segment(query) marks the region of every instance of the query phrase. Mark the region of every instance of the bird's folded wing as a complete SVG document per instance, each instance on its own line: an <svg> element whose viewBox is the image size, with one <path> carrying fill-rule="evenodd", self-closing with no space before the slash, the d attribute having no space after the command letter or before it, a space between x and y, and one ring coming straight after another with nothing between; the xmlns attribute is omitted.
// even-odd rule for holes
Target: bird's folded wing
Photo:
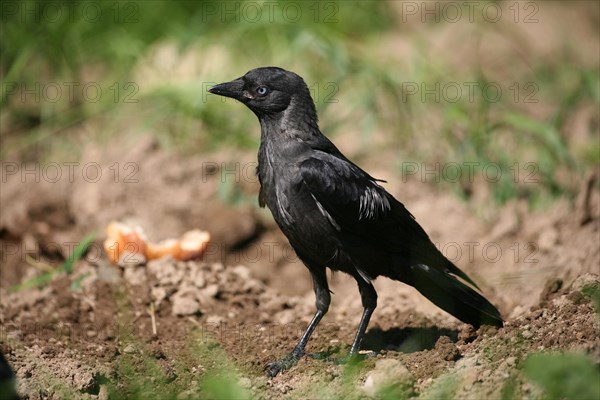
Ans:
<svg viewBox="0 0 600 400"><path fill-rule="evenodd" d="M318 207L330 215L340 229L347 233L359 236L368 241L375 241L382 245L390 245L389 251L399 251L403 246L402 233L428 240L427 235L404 206L379 185L374 178L352 163L325 152L315 151L311 156L300 163L299 168L302 182L307 188L317 203Z"/></svg>
<svg viewBox="0 0 600 400"><path fill-rule="evenodd" d="M478 287L468 276L443 256L431 241L426 233L402 203L397 200L378 184L376 180L357 166L349 161L325 152L317 151L298 165L302 182L307 188L316 202L319 209L339 232L345 235L350 235L358 240L353 242L369 244L373 248L396 254L402 262L411 265L422 264L460 277L475 287Z"/></svg>

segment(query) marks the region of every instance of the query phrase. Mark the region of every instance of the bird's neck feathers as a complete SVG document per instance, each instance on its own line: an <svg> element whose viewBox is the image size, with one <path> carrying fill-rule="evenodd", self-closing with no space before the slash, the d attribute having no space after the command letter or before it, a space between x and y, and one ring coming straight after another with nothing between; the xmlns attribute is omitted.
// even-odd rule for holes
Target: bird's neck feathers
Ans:
<svg viewBox="0 0 600 400"><path fill-rule="evenodd" d="M284 139L308 140L316 135L320 135L318 124L318 118L314 104L307 88L305 94L293 96L287 108L281 112L269 114L260 115L259 119L261 126L261 140L266 141Z"/></svg>

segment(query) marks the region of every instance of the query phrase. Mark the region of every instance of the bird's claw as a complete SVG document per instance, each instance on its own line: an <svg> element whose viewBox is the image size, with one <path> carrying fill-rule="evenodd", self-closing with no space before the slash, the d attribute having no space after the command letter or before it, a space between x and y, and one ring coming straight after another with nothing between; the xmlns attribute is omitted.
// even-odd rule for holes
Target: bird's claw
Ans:
<svg viewBox="0 0 600 400"><path fill-rule="evenodd" d="M284 371L289 369L295 365L302 356L302 354L298 354L294 352L292 352L281 359L273 362L268 363L265 368L268 377L274 377L280 373Z"/></svg>

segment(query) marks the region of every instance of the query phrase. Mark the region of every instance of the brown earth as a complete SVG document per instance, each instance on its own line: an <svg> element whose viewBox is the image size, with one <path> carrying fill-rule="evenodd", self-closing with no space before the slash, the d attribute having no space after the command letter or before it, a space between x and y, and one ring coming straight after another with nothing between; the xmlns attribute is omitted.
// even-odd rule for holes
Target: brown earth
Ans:
<svg viewBox="0 0 600 400"><path fill-rule="evenodd" d="M484 327L476 332L435 307L410 287L381 278L375 283L380 299L362 347L379 353L354 369L328 361L304 358L295 368L270 380L263 375L264 364L289 352L314 313L314 298L307 270L300 264L267 213L254 207L258 184L252 174L255 155L246 153L190 157L183 159L159 148L155 141L146 137L131 145L102 150L91 146L85 152L81 166L96 162L103 174L97 182L81 174L57 182L35 181L19 174L9 175L1 191L0 240L2 244L0 290L1 349L16 372L18 392L25 398L107 398L130 393L132 380L144 377L157 386L156 375L175 398L195 398L198 381L216 371L236 369L236 382L249 394L258 398L372 397L387 378L412 395L435 399L438 387L455 382L455 398L500 398L513 383L515 397L538 397L541 391L518 372L527 354L544 350L572 350L589 354L600 363L600 329L593 303L582 294L582 288L598 283L600 259L600 195L596 190L586 191L587 180L581 180L581 193L575 202L557 201L550 209L532 213L524 202L512 202L492 211L480 204L470 205L439 189L412 179L404 183L373 162L373 174L389 180L388 189L404 202L444 252L479 283L485 295L500 308L508 323L499 330ZM184 262L162 259L143 266L113 267L99 249L105 227L113 219L141 224L153 241L176 236L189 229L199 228L211 231L213 242L204 260ZM362 310L355 283L344 275L332 275L333 305L309 344L309 351L341 356L351 341ZM58 274L46 286L12 292L8 289L52 266L59 265L85 234L95 232L98 239L70 275ZM223 203L222 188L236 178L237 205ZM112 174L117 159L121 176Z"/></svg>

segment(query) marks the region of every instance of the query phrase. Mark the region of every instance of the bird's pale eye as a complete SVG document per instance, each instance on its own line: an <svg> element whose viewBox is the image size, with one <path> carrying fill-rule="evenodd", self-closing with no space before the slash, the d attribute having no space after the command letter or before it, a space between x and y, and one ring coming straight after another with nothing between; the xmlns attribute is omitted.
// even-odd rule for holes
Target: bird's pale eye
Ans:
<svg viewBox="0 0 600 400"><path fill-rule="evenodd" d="M257 94L261 96L263 96L267 94L268 92L268 88L264 86L259 86L256 90Z"/></svg>

